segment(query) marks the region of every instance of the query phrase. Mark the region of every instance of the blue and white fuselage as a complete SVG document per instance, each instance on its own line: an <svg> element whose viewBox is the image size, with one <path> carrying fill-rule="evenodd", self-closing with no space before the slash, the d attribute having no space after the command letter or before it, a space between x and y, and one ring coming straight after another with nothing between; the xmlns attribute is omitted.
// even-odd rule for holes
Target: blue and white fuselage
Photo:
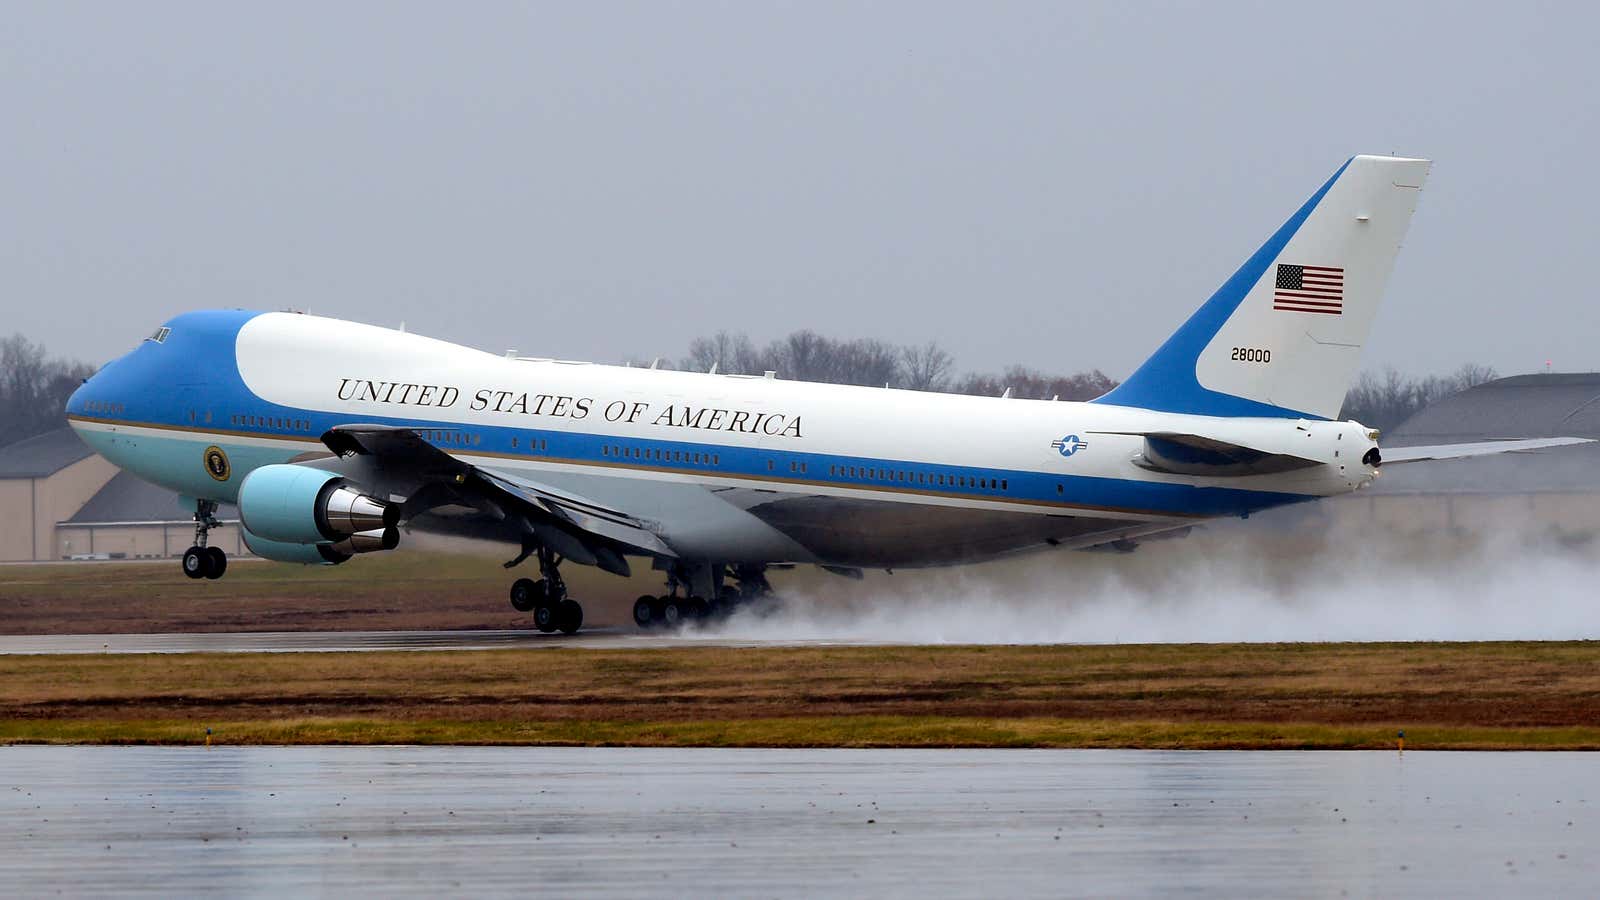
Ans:
<svg viewBox="0 0 1600 900"><path fill-rule="evenodd" d="M420 336L338 320L287 313L205 311L182 315L165 324L165 334L109 365L74 396L68 414L87 442L111 461L186 495L236 502L239 483L258 467L326 451L320 436L336 426L358 423L409 427L445 452L475 466L517 473L654 522L662 538L682 556L733 562L815 562L843 566L893 567L958 563L1042 545L1083 546L1351 490L1373 477L1359 459L1373 443L1359 425L1326 421L1185 416L1103 404L989 398L501 357ZM1292 433L1295 448L1329 463L1278 474L1210 479L1141 469L1142 432L1157 429L1202 433ZM205 452L215 446L227 455L229 473L220 480L206 465Z"/></svg>

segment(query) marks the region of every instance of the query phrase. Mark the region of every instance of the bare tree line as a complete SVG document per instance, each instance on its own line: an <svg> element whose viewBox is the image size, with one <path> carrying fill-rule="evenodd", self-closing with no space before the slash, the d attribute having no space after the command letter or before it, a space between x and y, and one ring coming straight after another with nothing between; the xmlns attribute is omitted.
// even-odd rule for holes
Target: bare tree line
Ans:
<svg viewBox="0 0 1600 900"><path fill-rule="evenodd" d="M838 340L802 329L758 348L747 335L722 332L693 340L678 366L684 370L736 374L760 374L769 370L793 380L995 396L1009 389L1013 397L1031 399L1087 400L1098 397L1118 383L1097 370L1070 375L1054 375L1015 365L998 374L976 373L957 375L954 357L935 342L899 346L875 339Z"/></svg>
<svg viewBox="0 0 1600 900"><path fill-rule="evenodd" d="M5 446L64 425L65 402L83 380L94 372L94 367L80 362L48 357L44 347L30 341L19 333L0 340L0 446Z"/></svg>
<svg viewBox="0 0 1600 900"><path fill-rule="evenodd" d="M898 346L876 339L835 340L803 329L758 348L747 335L723 331L693 340L678 367L689 371L714 371L730 374L759 374L770 370L785 378L827 383L890 387L997 397L1009 389L1012 397L1026 399L1090 400L1107 392L1119 383L1097 370L1067 375L1054 375L1015 365L1001 372L957 375L954 357L935 342ZM1347 393L1340 418L1353 419L1375 428L1390 430L1420 409L1440 399L1499 377L1493 368L1468 363L1449 376L1406 376L1391 367L1379 372L1364 372Z"/></svg>
<svg viewBox="0 0 1600 900"><path fill-rule="evenodd" d="M1402 375L1391 366L1378 373L1364 371L1347 393L1341 412L1341 419L1352 419L1370 427L1385 431L1392 429L1423 408L1446 397L1500 377L1492 367L1468 362L1451 375L1415 377Z"/></svg>

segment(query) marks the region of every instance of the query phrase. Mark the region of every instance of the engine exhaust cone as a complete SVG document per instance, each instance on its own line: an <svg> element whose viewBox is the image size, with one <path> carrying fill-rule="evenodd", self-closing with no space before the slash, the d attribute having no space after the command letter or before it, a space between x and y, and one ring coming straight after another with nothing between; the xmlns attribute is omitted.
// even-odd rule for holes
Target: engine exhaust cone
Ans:
<svg viewBox="0 0 1600 900"><path fill-rule="evenodd" d="M342 536L384 529L392 526L388 519L399 514L390 512L390 505L376 498L361 493L345 485L337 483L321 502L321 517L332 534Z"/></svg>
<svg viewBox="0 0 1600 900"><path fill-rule="evenodd" d="M398 530L393 528L379 528L356 533L329 546L337 552L350 555L373 552L391 550L398 546L399 540Z"/></svg>

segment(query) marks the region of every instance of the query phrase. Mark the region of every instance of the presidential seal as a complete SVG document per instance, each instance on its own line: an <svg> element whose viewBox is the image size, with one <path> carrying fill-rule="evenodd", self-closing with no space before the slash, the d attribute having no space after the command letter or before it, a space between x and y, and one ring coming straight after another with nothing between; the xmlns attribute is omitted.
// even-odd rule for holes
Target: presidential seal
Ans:
<svg viewBox="0 0 1600 900"><path fill-rule="evenodd" d="M206 469L212 478L223 483L229 479L231 472L229 460L226 454L220 447L213 445L204 450L203 462Z"/></svg>

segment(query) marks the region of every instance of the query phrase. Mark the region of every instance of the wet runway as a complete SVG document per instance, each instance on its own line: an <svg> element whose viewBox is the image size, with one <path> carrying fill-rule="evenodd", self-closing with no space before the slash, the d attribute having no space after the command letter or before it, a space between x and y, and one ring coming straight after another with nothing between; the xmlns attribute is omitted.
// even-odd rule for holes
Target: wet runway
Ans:
<svg viewBox="0 0 1600 900"><path fill-rule="evenodd" d="M827 644L851 643L842 641L772 641L724 640L618 628L587 629L575 635L545 634L532 630L457 631L253 632L143 634L18 635L0 636L0 654L174 653L209 652L313 652L535 648L576 647L602 649L677 646L686 644L727 646Z"/></svg>
<svg viewBox="0 0 1600 900"><path fill-rule="evenodd" d="M738 895L1205 895L1591 895L1600 875L1600 766L1594 755L1493 753L1201 753L1130 751L817 751L528 748L176 748L0 747L0 874L9 891L27 894L453 894Z"/></svg>

